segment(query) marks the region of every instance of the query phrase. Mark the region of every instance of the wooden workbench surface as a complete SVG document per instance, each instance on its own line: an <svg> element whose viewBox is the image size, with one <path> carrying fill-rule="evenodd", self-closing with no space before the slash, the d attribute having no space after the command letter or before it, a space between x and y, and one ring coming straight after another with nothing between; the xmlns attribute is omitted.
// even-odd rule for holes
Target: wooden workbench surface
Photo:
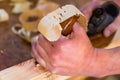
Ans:
<svg viewBox="0 0 120 80"><path fill-rule="evenodd" d="M10 1L8 0L3 0L5 1L1 1L0 4L0 9L2 8L6 10L9 14L10 18L9 21L5 22L1 22L0 25L0 70L2 70L6 68L14 65L29 59L32 58L30 52L31 54L31 49L30 44L29 44L16 35L11 31L11 27L17 23L19 23L18 18L19 14L13 14L11 13L12 7L11 5L10 7Z"/></svg>

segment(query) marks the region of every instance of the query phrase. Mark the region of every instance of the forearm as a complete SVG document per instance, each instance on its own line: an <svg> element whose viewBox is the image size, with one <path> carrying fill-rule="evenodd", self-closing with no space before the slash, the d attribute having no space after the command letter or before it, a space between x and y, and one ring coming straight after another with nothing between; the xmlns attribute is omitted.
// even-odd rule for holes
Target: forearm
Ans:
<svg viewBox="0 0 120 80"><path fill-rule="evenodd" d="M112 49L107 49L109 50L105 49L95 49L95 54L94 52L95 56L93 57L95 57L90 64L90 68L93 69L90 71L94 74L93 75L100 77L108 75L116 74L120 74L120 47L119 47Z"/></svg>

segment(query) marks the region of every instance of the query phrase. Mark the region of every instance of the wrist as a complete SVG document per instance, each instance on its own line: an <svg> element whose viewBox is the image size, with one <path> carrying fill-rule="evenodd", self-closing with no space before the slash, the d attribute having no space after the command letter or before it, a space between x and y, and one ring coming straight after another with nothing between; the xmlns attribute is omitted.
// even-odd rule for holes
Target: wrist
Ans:
<svg viewBox="0 0 120 80"><path fill-rule="evenodd" d="M93 67L94 63L93 65L95 58L96 60L96 48L91 47L91 49L89 49L87 54L85 54L85 56L83 60L84 61L81 61L80 65L81 63L81 68L79 72L81 72L79 73L85 76L95 76L96 78L96 74L92 73L94 72L95 72L95 71Z"/></svg>
<svg viewBox="0 0 120 80"><path fill-rule="evenodd" d="M93 73L93 76L97 77L101 77L109 75L118 74L120 74L120 63L119 65L120 61L119 59L120 55L120 47L112 49L97 49L96 47L94 54L95 54L94 57L96 57L92 59L94 59L90 66L92 70L89 72Z"/></svg>

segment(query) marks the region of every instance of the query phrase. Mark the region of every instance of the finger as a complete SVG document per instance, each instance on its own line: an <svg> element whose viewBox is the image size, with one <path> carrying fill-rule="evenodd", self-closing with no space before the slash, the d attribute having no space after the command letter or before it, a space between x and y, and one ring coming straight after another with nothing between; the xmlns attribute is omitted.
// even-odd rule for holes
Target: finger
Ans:
<svg viewBox="0 0 120 80"><path fill-rule="evenodd" d="M73 32L71 37L75 40L79 41L78 40L81 42L81 43L86 41L88 44L88 41L90 45L91 45L90 41L88 37L84 28L77 23L73 26Z"/></svg>
<svg viewBox="0 0 120 80"><path fill-rule="evenodd" d="M40 35L38 39L38 43L47 53L51 52L52 48L52 44L41 35Z"/></svg>
<svg viewBox="0 0 120 80"><path fill-rule="evenodd" d="M46 63L45 62L42 58L38 53L36 49L36 43L32 43L32 47L33 53L38 63L42 65L44 67L46 67Z"/></svg>
<svg viewBox="0 0 120 80"><path fill-rule="evenodd" d="M86 16L87 20L89 20L91 15L92 15L93 7L90 7L90 3L88 3L79 10Z"/></svg>
<svg viewBox="0 0 120 80"><path fill-rule="evenodd" d="M36 45L36 49L39 54L45 61L49 61L49 58L46 52L39 44L38 42Z"/></svg>
<svg viewBox="0 0 120 80"><path fill-rule="evenodd" d="M60 35L62 36L56 41L52 42L50 42L42 37L43 36L39 36L39 37L38 41L40 42L38 42L41 47L45 50L47 55L51 56L53 56L51 55L55 53L56 55L56 53L59 48L59 46L65 43L65 40L68 40L64 38L66 37L64 36Z"/></svg>
<svg viewBox="0 0 120 80"><path fill-rule="evenodd" d="M112 34L117 31L117 30L120 26L120 15L118 15L118 16L115 20L115 21L110 24L107 28L105 28L104 32L103 32L105 37L108 37Z"/></svg>
<svg viewBox="0 0 120 80"><path fill-rule="evenodd" d="M86 34L86 32L84 28L77 23L75 23L73 27L73 37L76 37L81 36L82 38L82 35L80 34ZM83 35L83 36L84 36L85 35Z"/></svg>
<svg viewBox="0 0 120 80"><path fill-rule="evenodd" d="M52 69L52 67L51 60L49 55L47 55L46 51L38 44L36 48L36 49L43 60L45 62L46 66L43 66L47 69ZM41 62L42 64L42 61Z"/></svg>

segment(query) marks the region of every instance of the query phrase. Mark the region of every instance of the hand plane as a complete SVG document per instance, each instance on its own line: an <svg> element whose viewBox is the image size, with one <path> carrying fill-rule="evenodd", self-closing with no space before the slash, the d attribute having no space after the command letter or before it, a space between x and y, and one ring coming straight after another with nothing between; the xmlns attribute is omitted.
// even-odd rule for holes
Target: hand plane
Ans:
<svg viewBox="0 0 120 80"><path fill-rule="evenodd" d="M92 15L90 18L89 22L88 23L88 27L87 25L88 29L87 34L89 37L94 47L99 47L99 48L107 46L111 41L113 39L114 35L114 34L107 38L103 35L103 32L106 27L114 21L119 14L120 10L119 12L119 6L115 3L112 1L107 1L107 2L100 6L99 6L93 10Z"/></svg>
<svg viewBox="0 0 120 80"><path fill-rule="evenodd" d="M94 10L93 11L92 15L88 23L88 30L87 34L89 35L93 35L101 32L111 23L115 20L119 13L119 6L112 1L109 1L107 2L102 5L98 7Z"/></svg>

